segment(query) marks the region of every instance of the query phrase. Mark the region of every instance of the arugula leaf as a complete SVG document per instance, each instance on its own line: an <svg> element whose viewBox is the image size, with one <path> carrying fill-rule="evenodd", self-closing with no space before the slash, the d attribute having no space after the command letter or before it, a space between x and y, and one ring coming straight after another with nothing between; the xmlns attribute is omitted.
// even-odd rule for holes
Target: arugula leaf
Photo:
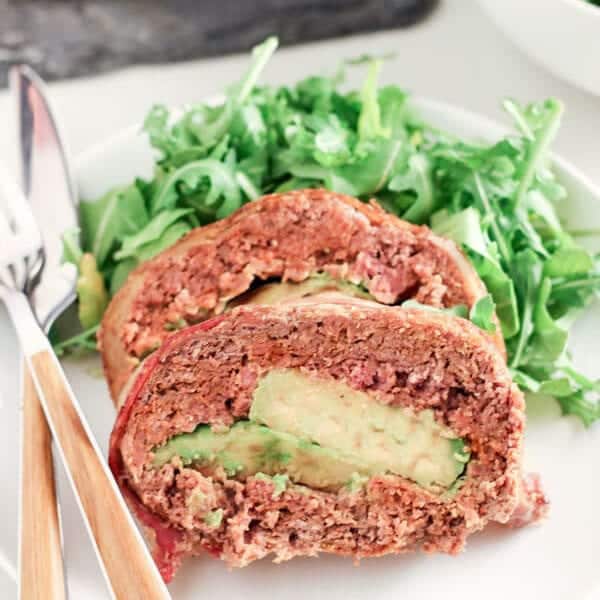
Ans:
<svg viewBox="0 0 600 600"><path fill-rule="evenodd" d="M113 189L100 199L94 202L80 202L80 216L84 248L93 254L99 268L103 268L108 257L115 245L127 235L134 234L144 227L148 221L148 216L143 197L135 185Z"/></svg>
<svg viewBox="0 0 600 600"><path fill-rule="evenodd" d="M314 151L313 155L316 162L325 167L336 167L345 164L350 158L352 154L351 143L351 137L348 131L334 115L329 118L322 120L319 128L314 137Z"/></svg>
<svg viewBox="0 0 600 600"><path fill-rule="evenodd" d="M369 62L368 73L361 92L362 107L359 118L358 125L358 131L359 139L364 140L380 137L388 137L390 132L382 127L380 109L378 98L377 86L379 73L382 65L382 60L373 60Z"/></svg>
<svg viewBox="0 0 600 600"><path fill-rule="evenodd" d="M442 209L436 212L431 216L430 225L433 231L439 235L449 238L458 244L486 258L491 261L496 261L490 254L490 242L485 239L481 225L480 215L477 209L471 206L453 214L449 213L448 209Z"/></svg>
<svg viewBox="0 0 600 600"><path fill-rule="evenodd" d="M197 114L202 116L194 122L188 123L188 127L196 136L202 145L207 147L212 146L219 141L226 133L235 115L236 110L246 101L266 64L279 44L277 38L271 37L252 50L253 60L249 70L241 82L231 88L225 103L215 109L203 106Z"/></svg>
<svg viewBox="0 0 600 600"><path fill-rule="evenodd" d="M495 331L495 324L493 320L495 314L493 301L490 295L486 295L477 301L470 310L463 304L456 305L452 307L444 308L439 308L423 304L415 300L407 300L402 303L402 308L415 309L438 313L444 313L469 320L483 330L492 332Z"/></svg>
<svg viewBox="0 0 600 600"><path fill-rule="evenodd" d="M488 195L483 183L481 175L477 172L473 172L473 177L475 184L476 193L482 206L482 214L492 234L492 239L495 243L500 255L501 260L508 266L511 262L511 251L500 221L501 214L498 207Z"/></svg>
<svg viewBox="0 0 600 600"><path fill-rule="evenodd" d="M468 254L478 274L484 282L494 301L496 308L496 312L500 321L503 334L505 340L509 340L519 333L521 326L521 319L518 311L517 300L513 281L509 277L500 267L498 264L486 257L470 251Z"/></svg>
<svg viewBox="0 0 600 600"><path fill-rule="evenodd" d="M548 196L543 194L540 190L532 190L527 194L524 205L532 221L533 226L539 231L544 227L548 229L548 234L554 236L560 236L562 233L562 227L560 223L554 206ZM539 224L543 222L543 227Z"/></svg>
<svg viewBox="0 0 600 600"><path fill-rule="evenodd" d="M229 214L241 206L242 197L234 174L228 165L213 159L205 159L186 164L173 172L166 177L160 189L154 197L152 204L152 215L164 210L174 210L179 197L194 196L208 180L208 186L194 202L201 202L203 206L211 210L216 218L220 218Z"/></svg>
<svg viewBox="0 0 600 600"><path fill-rule="evenodd" d="M82 252L80 244L80 229L76 227L64 232L62 236L63 252L62 261L65 263L70 263L78 267L82 257Z"/></svg>
<svg viewBox="0 0 600 600"><path fill-rule="evenodd" d="M495 257L495 245L485 238L481 225L481 220L478 210L472 206L451 215L446 208L432 215L431 224L433 231L451 239L462 246L467 253L478 274L484 282L494 301L496 313L500 321L504 338L509 339L518 333L520 326L520 322L514 285L509 276L505 273Z"/></svg>
<svg viewBox="0 0 600 600"><path fill-rule="evenodd" d="M600 419L600 404L597 396L593 399L589 399L583 391L579 390L572 394L563 396L555 394L564 414L568 415L570 414L579 417L586 427L588 427Z"/></svg>
<svg viewBox="0 0 600 600"><path fill-rule="evenodd" d="M129 258L118 262L118 263L110 276L110 281L109 288L111 297L120 289L125 282L129 274L138 264L138 260L134 258Z"/></svg>
<svg viewBox="0 0 600 600"><path fill-rule="evenodd" d="M406 140L408 138L407 123L408 118L406 106L407 95L402 90L395 86L387 86L380 89L378 93L378 101L380 112L381 126L383 131L388 133L389 137Z"/></svg>
<svg viewBox="0 0 600 600"><path fill-rule="evenodd" d="M528 341L534 330L533 313L537 298L537 292L542 278L542 261L532 250L526 249L516 255L513 265L513 278L520 307L520 329L519 333L509 346L509 351L512 356L509 361L510 367L515 368L519 366Z"/></svg>
<svg viewBox="0 0 600 600"><path fill-rule="evenodd" d="M558 360L565 351L568 338L568 330L560 326L559 322L553 319L548 311L547 304L551 294L552 284L550 279L544 278L538 290L538 297L535 305L533 319L534 320L535 332L532 340L531 347L528 351L529 361L534 362L546 361L551 362Z"/></svg>
<svg viewBox="0 0 600 600"><path fill-rule="evenodd" d="M361 149L365 154L364 158L356 160L353 164L337 168L327 173L322 178L329 189L356 196L368 196L376 193L384 188L392 173L403 167L406 163L406 156L403 150L403 141L384 138L378 138ZM297 171L292 171L297 175Z"/></svg>
<svg viewBox="0 0 600 600"><path fill-rule="evenodd" d="M388 189L393 191L402 192L413 191L416 197L414 201L411 205L402 215L404 219L421 224L427 222L433 211L435 206L435 197L431 175L431 166L426 156L419 153L411 156L408 161L408 171L405 173L401 173L392 178L388 185Z"/></svg>
<svg viewBox="0 0 600 600"><path fill-rule="evenodd" d="M156 245L171 227L183 217L194 211L188 207L187 209L175 209L171 211L163 212L159 213L151 220L139 232L123 238L121 249L113 255L115 260L119 261L127 258L134 257L140 258L140 254L143 248L147 248L150 244L154 244L154 248L162 249L166 247L163 242ZM175 241L190 229L189 224L188 226L178 229L178 236L169 235L169 241ZM146 253L147 258L153 256L152 251Z"/></svg>
<svg viewBox="0 0 600 600"><path fill-rule="evenodd" d="M182 237L189 232L192 228L186 221L177 221L165 229L160 237L141 246L135 254L140 263L150 259L164 250L170 247Z"/></svg>
<svg viewBox="0 0 600 600"><path fill-rule="evenodd" d="M567 363L549 379L541 383L538 393L554 396L557 400L564 414L571 414L579 417L586 427L600 419L600 382L590 380L577 372Z"/></svg>
<svg viewBox="0 0 600 600"><path fill-rule="evenodd" d="M469 314L469 319L476 325L482 329L489 332L495 332L496 328L496 324L494 323L495 309L495 305L491 295L488 294L479 299L471 308Z"/></svg>
<svg viewBox="0 0 600 600"><path fill-rule="evenodd" d="M547 160L547 151L557 132L563 110L562 104L552 98L541 104L535 104L522 108L513 100L504 101L504 107L512 116L526 138L531 142L528 146L525 159L520 166L519 173L519 182L514 199L514 204L518 206L523 203L524 198L532 184L537 172L543 161Z"/></svg>
<svg viewBox="0 0 600 600"><path fill-rule="evenodd" d="M544 264L544 274L549 277L570 277L587 274L595 266L590 255L584 248L574 245L569 245L560 248L553 254L549 258Z"/></svg>
<svg viewBox="0 0 600 600"><path fill-rule="evenodd" d="M182 140L176 137L176 132L172 130L168 127L170 116L169 112L164 106L158 105L154 105L146 117L143 124L143 129L148 135L152 146L162 151L163 155L170 155L175 153L179 150Z"/></svg>

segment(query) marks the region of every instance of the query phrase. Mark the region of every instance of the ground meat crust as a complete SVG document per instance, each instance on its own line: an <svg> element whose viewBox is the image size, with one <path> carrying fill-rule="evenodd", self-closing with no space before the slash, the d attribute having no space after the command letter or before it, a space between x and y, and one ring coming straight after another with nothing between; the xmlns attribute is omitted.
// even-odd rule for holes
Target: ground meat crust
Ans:
<svg viewBox="0 0 600 600"><path fill-rule="evenodd" d="M434 235L427 227L413 225L385 212L375 204L366 204L352 198L323 190L308 189L267 196L244 206L228 218L193 231L175 245L135 270L113 299L104 317L99 338L107 380L114 400L141 359L172 334L172 323L196 323L221 313L227 301L246 292L255 281L273 278L299 282L317 272L325 272L336 278L363 284L379 303L394 304L408 298L437 307L465 304L469 307L487 292L472 267L453 242ZM503 349L502 337L498 331L494 341Z"/></svg>
<svg viewBox="0 0 600 600"><path fill-rule="evenodd" d="M524 421L523 397L511 380L502 356L488 337L466 320L420 310L357 305L311 304L274 307L243 307L172 335L142 366L120 411L111 437L110 466L135 513L154 532L155 558L168 581L183 556L208 550L236 567L271 554L278 562L295 556L331 552L356 558L423 549L428 552L459 553L468 535L480 529L489 521L507 522L520 505L519 525L530 513L537 519L545 512L546 501L538 486L524 487L521 472L521 452ZM176 460L157 469L152 466L152 449L177 433L193 431L199 423L228 424L247 416L257 379L271 368L291 368L339 380L370 395L374 402L434 411L435 418L466 440L472 452L465 482L453 497L434 494L401 477L389 475L373 476L361 491L331 493L290 485L281 495L273 495L273 482L249 477L244 483L230 478L219 468L209 473L186 467ZM205 524L203 515L218 508L223 509L223 519L216 528Z"/></svg>

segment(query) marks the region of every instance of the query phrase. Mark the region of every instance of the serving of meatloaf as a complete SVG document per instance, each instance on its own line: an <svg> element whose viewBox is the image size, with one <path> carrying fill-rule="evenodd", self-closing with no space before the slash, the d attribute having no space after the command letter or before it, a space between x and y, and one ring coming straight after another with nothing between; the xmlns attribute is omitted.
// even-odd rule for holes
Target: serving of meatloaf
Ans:
<svg viewBox="0 0 600 600"><path fill-rule="evenodd" d="M524 421L524 397L512 382L501 352L490 338L467 320L431 311L382 306L374 302L347 299L343 302L323 301L267 306L242 306L171 335L138 369L111 434L109 463L121 489L148 534L157 564L168 582L184 557L207 551L238 568L268 555L279 561L326 552L357 558L418 550L455 554L463 549L467 537L492 521L520 525L542 517L547 503L536 481L522 478L521 461ZM277 243L268 252L276 268L260 252L253 263L258 237L240 235L235 219L201 234L201 242L189 236L175 254L205 255L197 266L219 263L218 273L228 273L218 290L211 288L210 311L223 299L246 289L254 276L267 277L274 273L301 279L313 266L343 264L345 276L362 280L374 296L391 303L411 288L420 299L442 304L473 300L479 285L460 275L461 255L423 229L388 221L380 211L320 192L316 199L294 194L294 208L284 199L267 198L242 214L245 228L255 218L264 228L264 207L279 204L297 216L306 201L313 215L317 204L353 215L345 227L339 224L334 233L344 242L334 246L334 234L323 224L318 253L308 232L300 246L292 228L288 229L298 261L277 256ZM238 283L215 257L227 242L246 249ZM139 282L151 272L164 285L156 266L172 260L178 288L183 274L173 253L137 273ZM419 279L422 267L444 263L440 278ZM367 235L370 227L377 227L382 245L376 251ZM290 388L266 388L267 383L284 377ZM270 442L257 449L250 431ZM398 277L385 276L384 255ZM291 389L294 380L307 382L306 391ZM410 262L416 251L428 257L426 261ZM137 295L136 307L149 300L151 295ZM243 435L249 435L248 447L239 448ZM407 427L389 430L388 421ZM136 311L127 310L128 326ZM167 296L155 296L161 307ZM234 252L230 263L242 258ZM150 332L154 316L148 314Z"/></svg>
<svg viewBox="0 0 600 600"><path fill-rule="evenodd" d="M227 218L194 230L172 247L137 268L113 299L103 319L99 339L106 376L115 403L129 377L143 358L160 346L177 329L200 322L223 312L236 299L261 282L301 282L315 274L325 274L333 279L357 285L379 304L394 305L410 298L435 307L446 307L462 304L471 306L487 292L470 264L453 242L434 235L427 227L413 225L385 212L374 203L366 204L352 198L323 190L308 189L267 196L247 204ZM503 350L502 337L498 328L493 340Z"/></svg>

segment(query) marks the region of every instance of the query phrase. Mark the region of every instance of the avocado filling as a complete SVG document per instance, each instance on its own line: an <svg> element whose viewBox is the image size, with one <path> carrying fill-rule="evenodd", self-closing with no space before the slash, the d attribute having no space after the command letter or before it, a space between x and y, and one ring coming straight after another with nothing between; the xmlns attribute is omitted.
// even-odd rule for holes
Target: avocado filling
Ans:
<svg viewBox="0 0 600 600"><path fill-rule="evenodd" d="M403 407L391 407L376 403L367 394L353 389L341 382L323 379L292 369L277 369L269 372L261 378L255 390L248 420L239 421L224 431L216 430L208 425L199 425L194 432L174 436L164 445L154 450L154 465L159 467L178 455L185 464L193 464L201 468L222 465L228 476L242 479L258 474L287 476L290 481L316 489L337 490L344 486L351 491L356 491L372 476L378 474L395 474L410 479L422 487L435 491L454 490L456 481L463 473L470 456L463 440L454 435L451 430L437 423L430 410L415 412Z"/></svg>
<svg viewBox="0 0 600 600"><path fill-rule="evenodd" d="M301 282L296 283L283 281L277 282L265 283L237 297L228 303L227 308L230 309L242 305L273 305L286 303L328 292L338 292L350 297L374 300L372 296L360 286L349 282L335 279L324 273L318 273Z"/></svg>
<svg viewBox="0 0 600 600"><path fill-rule="evenodd" d="M279 281L261 282L255 287L228 301L224 307L225 312L242 305L275 305L288 303L314 297L323 294L334 292L348 297L374 301L375 299L360 285L345 281L336 279L325 273L315 273L302 282ZM191 321L181 317L165 323L164 328L168 331L176 331L184 328L193 323L203 320L207 315L207 311L202 309L195 320ZM156 346L145 351L145 356L156 350Z"/></svg>

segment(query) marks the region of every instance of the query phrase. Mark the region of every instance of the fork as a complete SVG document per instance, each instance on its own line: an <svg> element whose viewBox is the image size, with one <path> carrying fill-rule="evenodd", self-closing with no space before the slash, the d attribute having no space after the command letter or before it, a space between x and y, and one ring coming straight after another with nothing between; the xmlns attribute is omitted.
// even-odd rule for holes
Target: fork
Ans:
<svg viewBox="0 0 600 600"><path fill-rule="evenodd" d="M13 322L51 431L99 558L102 570L113 596L119 600L164 600L171 597L137 529L78 404L47 338L36 321L26 295L27 289L44 268L44 249L41 235L30 209L18 186L0 172L0 195L5 203L0 208L0 239L3 243L0 258L0 298L4 301ZM66 276L71 278L74 285L76 275L74 270Z"/></svg>

